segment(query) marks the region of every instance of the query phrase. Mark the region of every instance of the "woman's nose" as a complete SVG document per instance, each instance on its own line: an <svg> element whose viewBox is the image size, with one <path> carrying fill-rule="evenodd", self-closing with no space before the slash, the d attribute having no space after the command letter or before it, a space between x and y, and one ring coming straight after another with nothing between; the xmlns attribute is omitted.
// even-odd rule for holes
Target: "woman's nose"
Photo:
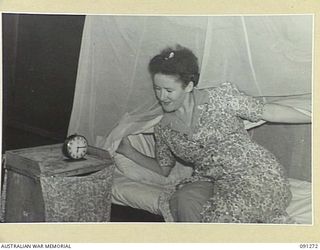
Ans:
<svg viewBox="0 0 320 250"><path fill-rule="evenodd" d="M159 98L161 101L166 99L167 95L165 90L161 90L159 94Z"/></svg>

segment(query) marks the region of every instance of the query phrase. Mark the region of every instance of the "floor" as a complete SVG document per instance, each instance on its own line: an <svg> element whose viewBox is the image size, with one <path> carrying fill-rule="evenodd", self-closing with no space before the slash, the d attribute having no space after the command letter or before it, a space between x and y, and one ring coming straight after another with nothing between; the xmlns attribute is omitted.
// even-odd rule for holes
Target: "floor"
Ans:
<svg viewBox="0 0 320 250"><path fill-rule="evenodd" d="M113 204L112 203L111 216L111 222L164 222L163 218L161 216L149 213L148 211L141 210L130 207L121 206Z"/></svg>

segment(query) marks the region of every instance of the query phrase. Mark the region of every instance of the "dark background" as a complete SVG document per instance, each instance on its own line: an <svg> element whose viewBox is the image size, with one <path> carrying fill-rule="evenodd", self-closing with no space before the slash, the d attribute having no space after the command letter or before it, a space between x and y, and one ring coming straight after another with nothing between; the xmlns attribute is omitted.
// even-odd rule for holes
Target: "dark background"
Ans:
<svg viewBox="0 0 320 250"><path fill-rule="evenodd" d="M2 18L3 24L3 130L2 151L6 150L62 142L66 136L72 107L82 33L85 16L35 15L3 14Z"/></svg>
<svg viewBox="0 0 320 250"><path fill-rule="evenodd" d="M9 150L58 143L62 143L67 136L68 127L72 109L78 62L85 16L79 15L56 15L2 14L3 34L3 113L2 153ZM162 217L151 214L145 211L112 204L111 222L137 222L141 221L148 222L154 222L163 221Z"/></svg>

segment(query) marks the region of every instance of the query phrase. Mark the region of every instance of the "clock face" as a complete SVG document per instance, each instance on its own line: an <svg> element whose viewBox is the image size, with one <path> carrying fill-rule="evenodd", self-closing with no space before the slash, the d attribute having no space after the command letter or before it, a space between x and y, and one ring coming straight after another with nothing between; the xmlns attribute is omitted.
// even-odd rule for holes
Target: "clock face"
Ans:
<svg viewBox="0 0 320 250"><path fill-rule="evenodd" d="M82 136L77 135L73 136L69 139L66 142L66 152L68 157L72 159L79 159L83 158L86 154L87 153L88 145L87 140Z"/></svg>

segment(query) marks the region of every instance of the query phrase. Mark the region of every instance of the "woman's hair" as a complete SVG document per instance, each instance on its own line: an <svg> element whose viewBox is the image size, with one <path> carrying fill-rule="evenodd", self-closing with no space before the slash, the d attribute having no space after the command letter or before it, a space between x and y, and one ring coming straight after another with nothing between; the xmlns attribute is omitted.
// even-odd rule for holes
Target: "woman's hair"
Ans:
<svg viewBox="0 0 320 250"><path fill-rule="evenodd" d="M175 49L169 47L163 50L160 54L155 56L150 60L149 65L149 71L153 80L155 74L159 73L163 74L168 75L178 76L181 81L183 82L183 86L186 87L191 80L193 82L195 87L198 83L199 77L199 71L198 60L192 51L187 48L177 45Z"/></svg>

